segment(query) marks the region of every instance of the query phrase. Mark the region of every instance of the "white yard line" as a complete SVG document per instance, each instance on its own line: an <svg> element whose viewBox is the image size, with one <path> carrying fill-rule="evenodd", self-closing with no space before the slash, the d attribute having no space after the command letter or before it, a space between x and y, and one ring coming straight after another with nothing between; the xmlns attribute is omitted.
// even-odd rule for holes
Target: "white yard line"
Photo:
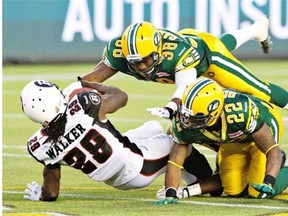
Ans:
<svg viewBox="0 0 288 216"><path fill-rule="evenodd" d="M2 157L13 157L17 158L21 157L26 158L30 158L31 157L28 153L26 154L21 154L7 153L2 153Z"/></svg>
<svg viewBox="0 0 288 216"><path fill-rule="evenodd" d="M186 200L180 200L180 203L190 204L197 205L216 206L232 207L245 208L265 209L284 210L288 210L288 207L280 206L257 205L251 204L234 204L226 203L220 202L222 203L212 202L205 202ZM101 199L105 200L107 197L96 196L75 194L61 194L60 196L66 197L70 197L77 198L77 197L82 198L86 198L98 200ZM113 197L114 200L136 200L136 199L140 201L153 202L157 200L153 199L150 199L126 197L119 198ZM3 193L10 194L24 194L24 192L16 191L3 191Z"/></svg>

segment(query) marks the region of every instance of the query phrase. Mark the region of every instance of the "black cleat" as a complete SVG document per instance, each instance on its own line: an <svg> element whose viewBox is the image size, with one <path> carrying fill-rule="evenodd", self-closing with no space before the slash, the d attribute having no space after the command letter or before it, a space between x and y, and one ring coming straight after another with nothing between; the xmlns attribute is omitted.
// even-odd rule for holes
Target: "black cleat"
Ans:
<svg viewBox="0 0 288 216"><path fill-rule="evenodd" d="M263 41L259 42L260 45L264 53L266 54L271 50L272 50L273 43L270 36L269 36Z"/></svg>

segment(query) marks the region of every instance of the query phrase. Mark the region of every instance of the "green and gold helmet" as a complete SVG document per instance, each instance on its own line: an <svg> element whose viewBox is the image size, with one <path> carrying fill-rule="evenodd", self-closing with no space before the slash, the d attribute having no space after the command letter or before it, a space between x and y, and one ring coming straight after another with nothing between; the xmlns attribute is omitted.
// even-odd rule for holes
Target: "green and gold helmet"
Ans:
<svg viewBox="0 0 288 216"><path fill-rule="evenodd" d="M224 94L221 86L214 81L205 78L187 86L183 94L181 102L178 108L179 116L181 125L185 128L195 129L198 128L203 128L207 126L211 126L215 124L221 113L224 103Z"/></svg>
<svg viewBox="0 0 288 216"><path fill-rule="evenodd" d="M135 71L144 75L152 72L152 71L156 65L160 64L163 58L162 55L162 40L161 35L158 30L155 26L148 22L138 22L127 27L122 36L121 40L122 48L122 52L128 63ZM143 61L147 56L151 56L153 60L153 63L150 68L144 71L140 71L136 66L135 68L135 63Z"/></svg>

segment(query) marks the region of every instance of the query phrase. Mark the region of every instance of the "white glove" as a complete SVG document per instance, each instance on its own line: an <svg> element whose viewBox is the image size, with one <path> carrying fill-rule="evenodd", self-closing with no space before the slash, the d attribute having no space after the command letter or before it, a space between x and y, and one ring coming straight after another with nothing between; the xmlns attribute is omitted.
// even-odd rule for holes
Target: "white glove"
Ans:
<svg viewBox="0 0 288 216"><path fill-rule="evenodd" d="M28 189L25 189L25 194L27 195L24 195L24 199L35 201L39 201L41 196L41 186L39 185L34 181L32 183L28 183L27 185Z"/></svg>
<svg viewBox="0 0 288 216"><path fill-rule="evenodd" d="M180 186L179 187L177 191L177 197L180 199L188 198L189 197L188 193L184 190L182 190L186 187ZM156 198L160 199L164 199L165 197L166 191L164 185L162 188L157 191Z"/></svg>
<svg viewBox="0 0 288 216"><path fill-rule="evenodd" d="M63 94L65 97L67 101L69 101L69 97L72 92L76 89L83 88L81 82L82 81L76 81L78 82L74 82L69 85L65 88L64 88L62 92L63 92Z"/></svg>
<svg viewBox="0 0 288 216"><path fill-rule="evenodd" d="M169 111L166 107L157 107L153 108L148 108L145 110L153 115L155 115L155 116L163 118L168 119L172 116L171 115Z"/></svg>

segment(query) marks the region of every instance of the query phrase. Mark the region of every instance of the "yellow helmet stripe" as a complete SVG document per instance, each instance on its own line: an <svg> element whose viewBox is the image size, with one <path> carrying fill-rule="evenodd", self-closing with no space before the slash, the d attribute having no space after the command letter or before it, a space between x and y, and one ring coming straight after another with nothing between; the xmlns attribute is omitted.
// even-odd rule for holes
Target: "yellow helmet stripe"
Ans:
<svg viewBox="0 0 288 216"><path fill-rule="evenodd" d="M214 82L214 81L208 79L204 79L199 82L198 82L194 85L192 87L188 93L186 99L184 103L184 107L189 108L187 109L191 109L192 104L199 91L200 91L206 86Z"/></svg>
<svg viewBox="0 0 288 216"><path fill-rule="evenodd" d="M128 49L129 55L136 55L137 53L136 40L137 32L139 28L139 27L142 23L140 22L135 24L129 29L127 41L128 41Z"/></svg>

